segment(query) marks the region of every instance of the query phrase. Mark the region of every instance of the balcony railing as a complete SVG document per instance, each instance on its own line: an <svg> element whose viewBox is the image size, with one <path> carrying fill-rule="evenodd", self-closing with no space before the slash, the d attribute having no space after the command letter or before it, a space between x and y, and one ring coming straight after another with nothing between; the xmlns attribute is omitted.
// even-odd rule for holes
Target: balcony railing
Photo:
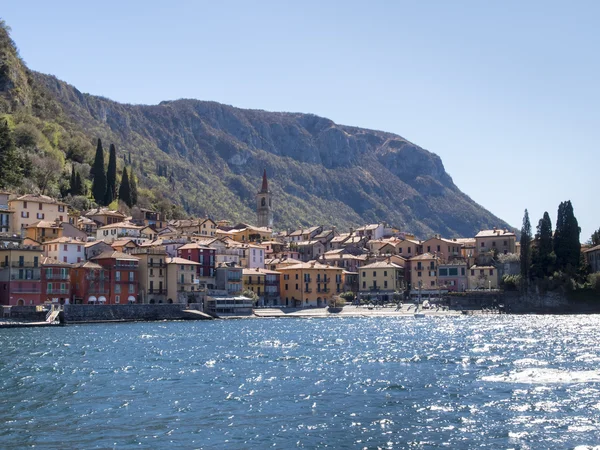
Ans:
<svg viewBox="0 0 600 450"><path fill-rule="evenodd" d="M23 287L21 288L15 288L11 289L11 293L24 294L28 293L35 294L40 294L41 292L41 288L39 287Z"/></svg>
<svg viewBox="0 0 600 450"><path fill-rule="evenodd" d="M67 289L51 289L46 291L47 294L69 294L71 290Z"/></svg>
<svg viewBox="0 0 600 450"><path fill-rule="evenodd" d="M53 273L49 274L46 274L45 278L48 280L67 280L70 278L69 274L62 274Z"/></svg>
<svg viewBox="0 0 600 450"><path fill-rule="evenodd" d="M160 268L165 268L166 266L166 262L149 262L148 265L149 268L155 268L153 267Z"/></svg>
<svg viewBox="0 0 600 450"><path fill-rule="evenodd" d="M310 276L305 276L304 278L304 282L306 283L310 283L312 279Z"/></svg>
<svg viewBox="0 0 600 450"><path fill-rule="evenodd" d="M228 276L227 280L230 282L241 282L242 280L242 278L241 277L229 276Z"/></svg>
<svg viewBox="0 0 600 450"><path fill-rule="evenodd" d="M86 274L85 278L86 280L90 280L100 282L104 281L107 282L109 281L109 277L106 275L100 275Z"/></svg>
<svg viewBox="0 0 600 450"><path fill-rule="evenodd" d="M312 291L312 289L310 288L305 288L304 291L306 293L311 293Z"/></svg>

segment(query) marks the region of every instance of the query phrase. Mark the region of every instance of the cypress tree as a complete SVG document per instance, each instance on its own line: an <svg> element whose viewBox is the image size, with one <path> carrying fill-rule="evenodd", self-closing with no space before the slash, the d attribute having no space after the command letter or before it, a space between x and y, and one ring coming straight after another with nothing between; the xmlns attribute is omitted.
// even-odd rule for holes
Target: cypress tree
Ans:
<svg viewBox="0 0 600 450"><path fill-rule="evenodd" d="M526 208L525 210L521 232L521 240L520 238L521 250L520 261L521 273L523 280L527 280L528 278L531 261L531 246L532 234L530 221L528 211Z"/></svg>
<svg viewBox="0 0 600 450"><path fill-rule="evenodd" d="M73 164L70 178L70 188L69 193L72 195L79 195L77 194L76 193L76 179L75 168Z"/></svg>
<svg viewBox="0 0 600 450"><path fill-rule="evenodd" d="M121 184L119 190L119 199L126 203L130 207L134 206L133 205L131 194L131 189L128 175L126 167L123 167L123 171L122 175Z"/></svg>
<svg viewBox="0 0 600 450"><path fill-rule="evenodd" d="M546 211L538 223L536 235L537 249L534 260L534 264L536 267L536 275L541 277L548 275L552 272L552 261L553 241L551 220L549 215Z"/></svg>
<svg viewBox="0 0 600 450"><path fill-rule="evenodd" d="M116 149L113 143L112 145L111 143L109 153L109 159L107 171L107 188L106 193L105 204L110 204L114 199L117 193L116 188L117 165L116 164Z"/></svg>
<svg viewBox="0 0 600 450"><path fill-rule="evenodd" d="M130 174L129 179L131 196L132 204L135 205L138 203L138 191L136 179L135 175L132 168L130 168Z"/></svg>
<svg viewBox="0 0 600 450"><path fill-rule="evenodd" d="M91 169L93 176L92 194L96 202L101 205L105 205L105 199L107 187L107 180L104 165L104 155L101 141L99 138L94 163Z"/></svg>
<svg viewBox="0 0 600 450"><path fill-rule="evenodd" d="M128 162L131 166L132 161L131 160L131 152L129 152L128 155Z"/></svg>
<svg viewBox="0 0 600 450"><path fill-rule="evenodd" d="M592 246L595 246L600 245L600 227L598 230L593 233L590 239L590 242Z"/></svg>
<svg viewBox="0 0 600 450"><path fill-rule="evenodd" d="M72 195L84 195L85 193L85 189L79 172L77 172L76 174L75 189L75 193Z"/></svg>
<svg viewBox="0 0 600 450"><path fill-rule="evenodd" d="M557 224L554 239L554 249L556 256L558 268L565 270L570 273L575 273L579 267L581 260L580 230L577 219L575 218L572 205L570 201L566 201L559 204Z"/></svg>
<svg viewBox="0 0 600 450"><path fill-rule="evenodd" d="M13 137L7 121L0 122L0 188L4 188L8 186L13 186L17 184L21 181L22 171L21 161L17 152Z"/></svg>

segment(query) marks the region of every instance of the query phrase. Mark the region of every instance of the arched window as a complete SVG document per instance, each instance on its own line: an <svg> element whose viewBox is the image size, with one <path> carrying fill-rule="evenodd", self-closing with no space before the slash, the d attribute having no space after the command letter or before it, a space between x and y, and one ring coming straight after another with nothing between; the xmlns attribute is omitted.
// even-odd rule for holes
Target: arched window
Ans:
<svg viewBox="0 0 600 450"><path fill-rule="evenodd" d="M266 201L265 197L262 197L261 201L261 205L263 208L266 204Z"/></svg>

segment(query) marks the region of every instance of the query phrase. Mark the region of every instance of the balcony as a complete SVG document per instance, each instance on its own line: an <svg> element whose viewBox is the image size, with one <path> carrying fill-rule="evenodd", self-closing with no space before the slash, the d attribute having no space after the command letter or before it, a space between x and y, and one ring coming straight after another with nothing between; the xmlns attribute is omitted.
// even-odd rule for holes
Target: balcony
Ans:
<svg viewBox="0 0 600 450"><path fill-rule="evenodd" d="M312 279L310 276L305 276L304 278L304 282L306 283L310 283Z"/></svg>
<svg viewBox="0 0 600 450"><path fill-rule="evenodd" d="M67 289L51 289L46 291L47 294L69 294L71 290Z"/></svg>
<svg viewBox="0 0 600 450"><path fill-rule="evenodd" d="M45 278L48 280L67 280L70 278L69 274L62 274L53 273L49 274L46 274Z"/></svg>
<svg viewBox="0 0 600 450"><path fill-rule="evenodd" d="M312 293L312 289L310 288L305 288L303 292L308 293Z"/></svg>
<svg viewBox="0 0 600 450"><path fill-rule="evenodd" d="M167 293L166 289L150 289L146 292L150 295L150 294L157 295L166 295Z"/></svg>
<svg viewBox="0 0 600 450"><path fill-rule="evenodd" d="M35 287L27 287L15 288L11 289L11 293L18 294L41 294L41 289L40 285Z"/></svg>
<svg viewBox="0 0 600 450"><path fill-rule="evenodd" d="M0 263L0 267L9 267L9 266L13 268L38 268L40 267L39 263L35 264L32 262L23 261L25 262L13 261L12 261L8 263L4 262Z"/></svg>
<svg viewBox="0 0 600 450"><path fill-rule="evenodd" d="M163 261L162 263L160 262L149 262L148 265L149 268L165 268L166 266L166 262Z"/></svg>
<svg viewBox="0 0 600 450"><path fill-rule="evenodd" d="M96 282L107 282L109 281L109 277L107 275L87 274L86 274L85 278L86 280L90 280Z"/></svg>
<svg viewBox="0 0 600 450"><path fill-rule="evenodd" d="M242 280L241 276L240 276L231 275L227 277L227 281L230 282L241 282Z"/></svg>

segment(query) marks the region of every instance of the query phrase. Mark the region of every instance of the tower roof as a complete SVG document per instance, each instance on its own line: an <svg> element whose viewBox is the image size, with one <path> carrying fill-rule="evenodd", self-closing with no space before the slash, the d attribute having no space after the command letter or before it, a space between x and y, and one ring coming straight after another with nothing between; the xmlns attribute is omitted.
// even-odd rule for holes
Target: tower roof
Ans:
<svg viewBox="0 0 600 450"><path fill-rule="evenodd" d="M267 178L266 169L264 169L263 176L261 191L259 192L263 193L267 193L268 191L268 182Z"/></svg>

